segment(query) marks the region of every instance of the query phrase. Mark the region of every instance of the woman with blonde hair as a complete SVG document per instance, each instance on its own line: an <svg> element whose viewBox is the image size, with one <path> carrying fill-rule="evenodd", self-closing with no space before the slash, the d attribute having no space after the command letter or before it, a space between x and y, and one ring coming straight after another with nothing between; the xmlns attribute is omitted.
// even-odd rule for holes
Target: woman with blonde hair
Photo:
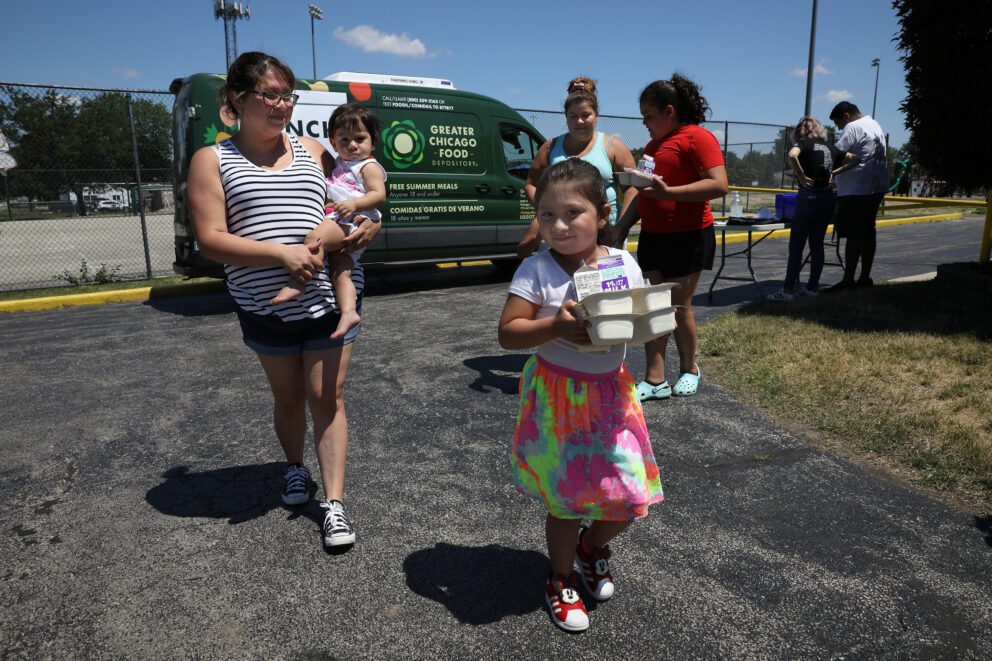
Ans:
<svg viewBox="0 0 992 661"><path fill-rule="evenodd" d="M824 239L827 227L832 217L835 204L835 194L831 186L834 162L844 160L845 155L826 142L826 129L816 117L808 116L801 119L793 131L794 146L788 151L788 160L795 174L799 187L795 212L790 229L789 252L786 276L781 290L769 296L769 300L776 302L789 302L796 296L804 297L817 295L820 277L824 262ZM805 288L797 285L803 261L803 252L807 242L810 250L810 270L808 282Z"/></svg>
<svg viewBox="0 0 992 661"><path fill-rule="evenodd" d="M596 80L586 77L576 77L569 82L564 107L568 132L543 143L533 161L525 188L528 199L536 209L535 195L537 184L544 172L549 166L573 157L588 162L597 167L607 185L607 199L611 206L609 222L612 226L636 197L636 189L629 187L623 191L622 210L618 204L618 187L613 173L626 167L633 168L636 164L628 147L616 136L608 136L596 130L599 114ZM518 247L518 258L525 259L541 244L536 217Z"/></svg>

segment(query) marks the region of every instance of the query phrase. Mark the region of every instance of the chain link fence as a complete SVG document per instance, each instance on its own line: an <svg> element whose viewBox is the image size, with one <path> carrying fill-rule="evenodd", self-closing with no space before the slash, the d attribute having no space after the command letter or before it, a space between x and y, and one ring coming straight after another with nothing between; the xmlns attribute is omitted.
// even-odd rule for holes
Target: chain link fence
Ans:
<svg viewBox="0 0 992 661"><path fill-rule="evenodd" d="M0 127L16 166L3 171L0 205L0 291L171 275L174 256L171 112L174 96L165 91L42 86L0 82Z"/></svg>
<svg viewBox="0 0 992 661"><path fill-rule="evenodd" d="M6 136L16 167L3 171L0 205L0 291L173 275L174 244L171 92L33 85L0 82L0 130ZM722 121L711 121L704 124L718 139L725 153L730 185L764 187L792 187L785 158L789 126ZM637 158L649 138L640 117L600 115L597 129L619 136ZM517 110L548 138L567 132L563 111ZM747 193L741 198L749 208L769 203L764 197ZM727 200L713 200L714 212L721 213Z"/></svg>
<svg viewBox="0 0 992 661"><path fill-rule="evenodd" d="M791 127L783 125L729 121L709 121L701 124L714 134L724 152L729 184L733 186L771 188L794 188L794 180L786 158L788 149L791 145ZM640 117L608 115L599 115L597 131L617 136L631 149L636 161L649 139ZM516 109L546 137L561 135L567 131L564 112L526 109ZM774 205L774 194L759 194L745 192L740 196L747 212L763 205ZM716 214L724 213L724 204L728 209L730 201L724 198L711 201L711 206Z"/></svg>

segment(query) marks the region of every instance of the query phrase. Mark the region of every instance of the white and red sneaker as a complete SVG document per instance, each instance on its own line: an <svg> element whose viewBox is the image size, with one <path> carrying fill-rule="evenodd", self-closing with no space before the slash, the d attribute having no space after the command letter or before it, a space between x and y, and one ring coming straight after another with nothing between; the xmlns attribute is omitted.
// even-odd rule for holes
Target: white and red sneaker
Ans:
<svg viewBox="0 0 992 661"><path fill-rule="evenodd" d="M586 526L580 526L578 542L576 546L575 559L583 585L588 594L598 601L606 601L614 595L615 586L613 578L609 568L609 560L611 553L608 545L601 548L592 547L585 543Z"/></svg>
<svg viewBox="0 0 992 661"><path fill-rule="evenodd" d="M547 581L545 600L550 611L552 619L555 625L568 632L578 632L585 631L589 626L589 620L588 613L576 588L575 574L571 574L566 582L550 576Z"/></svg>

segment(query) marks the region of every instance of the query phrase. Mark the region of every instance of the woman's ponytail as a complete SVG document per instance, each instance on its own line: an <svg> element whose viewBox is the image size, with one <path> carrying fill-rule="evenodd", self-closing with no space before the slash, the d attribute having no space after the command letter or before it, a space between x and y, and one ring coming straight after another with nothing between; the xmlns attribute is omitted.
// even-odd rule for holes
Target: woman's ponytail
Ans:
<svg viewBox="0 0 992 661"><path fill-rule="evenodd" d="M701 88L691 80L675 72L669 80L654 81L644 88L639 99L640 103L661 109L671 104L675 109L681 122L685 124L700 124L706 120L706 114L710 109L705 98L701 94Z"/></svg>

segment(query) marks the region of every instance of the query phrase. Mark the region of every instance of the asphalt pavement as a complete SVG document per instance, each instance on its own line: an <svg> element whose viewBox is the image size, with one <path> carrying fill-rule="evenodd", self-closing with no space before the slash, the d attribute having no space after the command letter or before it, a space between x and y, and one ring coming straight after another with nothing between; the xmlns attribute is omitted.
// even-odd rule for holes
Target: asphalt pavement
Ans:
<svg viewBox="0 0 992 661"><path fill-rule="evenodd" d="M285 508L278 499L283 465L271 425L270 397L258 362L242 343L231 303L221 294L1 315L0 538L0 633L4 658L570 659L723 658L988 658L992 652L992 529L989 522L810 446L705 378L697 396L647 404L645 412L667 499L614 543L615 598L591 610L592 627L584 635L566 635L551 624L542 603L546 568L542 505L515 494L509 460L519 373L527 354L502 351L496 341L496 324L509 278L491 266L389 273L371 276L364 325L349 375L347 399L351 433L346 505L359 539L347 553L327 553L320 544L319 507ZM875 281L932 272L939 263L976 259L982 219L881 229ZM697 316L704 321L756 297L753 284L722 281L712 304L697 296ZM770 292L784 270L785 240L763 242L755 254L755 269ZM632 346L628 362L635 375L643 374L644 351ZM827 267L826 284L840 279L837 268Z"/></svg>

